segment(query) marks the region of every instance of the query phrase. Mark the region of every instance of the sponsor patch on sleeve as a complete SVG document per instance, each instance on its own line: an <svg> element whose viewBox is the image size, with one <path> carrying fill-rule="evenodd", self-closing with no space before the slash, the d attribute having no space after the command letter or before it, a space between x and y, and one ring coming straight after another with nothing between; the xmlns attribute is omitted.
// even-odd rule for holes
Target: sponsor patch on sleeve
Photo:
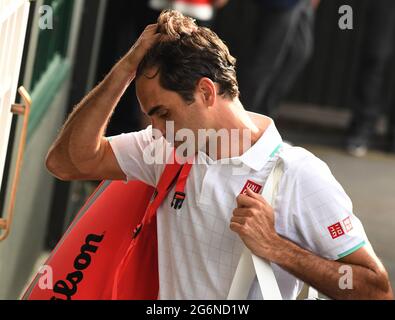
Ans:
<svg viewBox="0 0 395 320"><path fill-rule="evenodd" d="M329 232L333 240L334 239L335 239L346 234L347 233L351 230L353 229L353 227L351 222L351 218L350 216L328 227Z"/></svg>

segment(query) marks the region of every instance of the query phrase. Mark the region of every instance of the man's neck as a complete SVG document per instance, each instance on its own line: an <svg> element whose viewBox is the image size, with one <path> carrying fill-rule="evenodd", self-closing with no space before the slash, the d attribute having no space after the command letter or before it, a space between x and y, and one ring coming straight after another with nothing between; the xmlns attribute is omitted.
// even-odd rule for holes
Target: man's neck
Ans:
<svg viewBox="0 0 395 320"><path fill-rule="evenodd" d="M217 139L216 160L228 158L238 157L247 151L250 147L256 143L271 123L271 119L265 116L247 112L239 100L237 99L219 106L217 120L218 125L216 126L215 131L218 132L224 129L227 131L228 143L221 143L222 137ZM211 152L208 152L208 146L206 146L206 150L211 157Z"/></svg>

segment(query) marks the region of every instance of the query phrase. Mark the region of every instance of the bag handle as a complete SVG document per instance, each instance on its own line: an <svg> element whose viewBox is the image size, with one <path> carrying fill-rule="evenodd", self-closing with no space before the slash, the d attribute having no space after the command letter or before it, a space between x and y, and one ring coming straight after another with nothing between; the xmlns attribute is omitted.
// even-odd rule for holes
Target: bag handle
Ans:
<svg viewBox="0 0 395 320"><path fill-rule="evenodd" d="M270 262L254 254L246 247L245 247L239 261L231 286L227 299L230 300L246 300L253 281L256 274L264 300L282 300L281 293L271 266ZM273 208L274 207L274 203L283 171L282 162L278 160L275 165L268 178L263 189L263 196Z"/></svg>

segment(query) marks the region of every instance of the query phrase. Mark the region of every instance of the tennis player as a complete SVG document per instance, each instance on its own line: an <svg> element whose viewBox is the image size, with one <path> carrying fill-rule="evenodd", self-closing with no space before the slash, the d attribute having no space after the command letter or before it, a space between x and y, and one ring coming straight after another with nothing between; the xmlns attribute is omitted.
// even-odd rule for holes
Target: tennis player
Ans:
<svg viewBox="0 0 395 320"><path fill-rule="evenodd" d="M194 162L185 187L185 201L180 209L172 208L170 195L158 210L159 299L226 299L241 254L245 245L255 254L271 261L283 299L296 299L304 282L332 299L393 299L393 294L386 270L374 252L361 223L353 211L352 202L325 163L304 148L288 146L284 143L272 119L264 115L247 112L240 100L234 59L227 47L213 31L196 25L193 20L175 11L163 11L156 23L148 26L130 50L113 68L101 83L88 94L74 109L48 152L46 164L51 173L62 180L141 180L155 187L164 168L166 156L166 150L174 146L192 154ZM136 81L136 93L143 113L149 116L152 125L143 130L110 137L105 136L106 127L119 100L132 81ZM274 206L269 205L260 194L273 167L279 160L282 164L283 172ZM248 299L262 299L258 282L255 278L248 295Z"/></svg>

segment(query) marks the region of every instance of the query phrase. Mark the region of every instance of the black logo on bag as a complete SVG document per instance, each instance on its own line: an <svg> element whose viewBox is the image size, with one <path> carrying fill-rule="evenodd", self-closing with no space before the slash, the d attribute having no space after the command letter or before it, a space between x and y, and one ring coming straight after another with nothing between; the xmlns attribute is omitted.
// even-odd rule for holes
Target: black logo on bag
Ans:
<svg viewBox="0 0 395 320"><path fill-rule="evenodd" d="M98 246L92 243L99 243L104 239L104 234L100 235L93 234L89 234L85 240L85 244L81 246L80 254L76 257L74 261L74 265L75 271L70 273L66 276L66 280L60 280L56 282L53 289L54 293L60 294L65 296L67 300L71 300L72 296L77 292L77 285L82 281L83 277L83 272L81 272L90 266L91 260L91 255L88 253L96 253ZM53 296L50 300L65 300L60 298Z"/></svg>

